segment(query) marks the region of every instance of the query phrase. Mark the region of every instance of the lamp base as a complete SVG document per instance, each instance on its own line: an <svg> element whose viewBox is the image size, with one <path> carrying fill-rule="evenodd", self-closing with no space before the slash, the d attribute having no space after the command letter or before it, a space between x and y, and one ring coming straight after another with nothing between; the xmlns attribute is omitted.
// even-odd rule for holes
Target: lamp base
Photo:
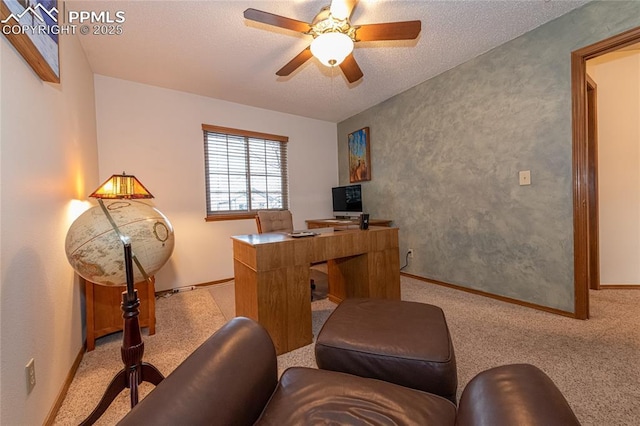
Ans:
<svg viewBox="0 0 640 426"><path fill-rule="evenodd" d="M112 380L98 404L91 414L82 422L80 426L93 425L107 409L116 397L126 388L130 388L131 409L138 403L138 385L143 382L149 382L156 386L165 378L156 367L148 363L142 362L142 358L144 351L144 344L142 340L138 319L140 302L136 290L129 289L122 293L123 301L121 305L124 319L123 336L123 341L121 352L124 367ZM128 287L134 286L128 282Z"/></svg>
<svg viewBox="0 0 640 426"><path fill-rule="evenodd" d="M149 382L156 386L165 378L154 365L143 362L133 371L125 369L120 370L109 385L95 409L80 425L83 426L93 425L104 413L108 408L116 397L126 388L131 388L131 398L136 398L136 405L138 396L137 389L138 385L143 382ZM129 385L133 380L133 386ZM132 409L135 405L132 402ZM136 378L136 375L139 379L139 382Z"/></svg>

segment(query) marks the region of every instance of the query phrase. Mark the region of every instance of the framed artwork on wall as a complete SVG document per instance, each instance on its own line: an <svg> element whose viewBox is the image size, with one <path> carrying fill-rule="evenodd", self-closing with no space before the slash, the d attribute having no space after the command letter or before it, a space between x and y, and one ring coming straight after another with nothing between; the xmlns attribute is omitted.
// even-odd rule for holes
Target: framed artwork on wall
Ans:
<svg viewBox="0 0 640 426"><path fill-rule="evenodd" d="M368 127L366 127L348 134L349 168L349 175L351 183L371 180L371 168L370 145L370 132Z"/></svg>
<svg viewBox="0 0 640 426"><path fill-rule="evenodd" d="M59 39L60 27L58 23L58 0L0 0L0 20L2 28L2 32L42 80L54 83L60 83L59 52Z"/></svg>

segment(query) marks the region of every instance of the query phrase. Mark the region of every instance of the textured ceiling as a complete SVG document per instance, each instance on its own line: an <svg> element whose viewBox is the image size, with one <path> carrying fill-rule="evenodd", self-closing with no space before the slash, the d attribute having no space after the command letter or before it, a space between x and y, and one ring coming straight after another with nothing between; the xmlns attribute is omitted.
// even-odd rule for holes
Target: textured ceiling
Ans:
<svg viewBox="0 0 640 426"><path fill-rule="evenodd" d="M388 1L360 0L351 18L353 25L418 19L422 21L422 34L416 41L358 42L353 54L365 74L362 80L349 84L338 68L332 69L322 66L314 57L288 77L277 77L274 73L307 46L312 37L290 31L248 21L243 18L243 10L252 8L308 22L331 0L249 1L66 1L67 10L124 11L126 20L122 25L123 35L84 35L79 38L95 73L263 108L334 122L343 120L485 52L588 2L584 0L488 1Z"/></svg>

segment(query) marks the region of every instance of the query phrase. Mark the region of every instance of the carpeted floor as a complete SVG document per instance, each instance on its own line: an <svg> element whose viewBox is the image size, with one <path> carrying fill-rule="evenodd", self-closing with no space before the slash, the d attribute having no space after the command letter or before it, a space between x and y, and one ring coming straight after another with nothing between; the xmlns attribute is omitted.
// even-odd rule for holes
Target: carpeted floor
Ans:
<svg viewBox="0 0 640 426"><path fill-rule="evenodd" d="M156 305L156 334L148 337L147 328L143 329L143 338L145 349L143 360L156 366L165 376L172 370L216 330L227 321L207 290L195 290L176 294L170 297L158 299ZM111 380L122 367L120 352L123 333L119 332L96 340L96 350L85 353L78 370L55 420L56 425L77 425L94 409ZM113 425L129 410L129 393L127 389L120 394L96 424L101 425ZM142 383L139 389L140 400L154 387L150 384Z"/></svg>
<svg viewBox="0 0 640 426"><path fill-rule="evenodd" d="M528 363L536 365L548 374L564 394L582 424L595 426L640 425L640 290L603 290L590 292L591 319L583 321L563 317L475 295L402 277L402 299L433 304L443 307L452 336L457 360L460 393L466 383L478 372L496 366L511 363Z"/></svg>
<svg viewBox="0 0 640 426"><path fill-rule="evenodd" d="M602 426L640 425L640 290L604 290L591 292L591 320L581 321L562 317L402 277L402 299L434 304L443 307L454 342L459 374L459 393L473 376L482 370L507 363L526 362L536 365L548 374L563 392L583 425ZM145 358L167 375L185 357L234 313L233 283L225 283L210 288L181 293L157 301L157 333L153 336L144 336L146 347ZM119 352L121 333L98 339L96 350L86 354L56 420L57 425L77 425L94 407L111 378L121 367ZM316 368L312 344L278 357L279 372L294 364ZM335 305L326 299L312 301L313 331L315 337ZM114 424L128 409L128 394L124 391L97 424ZM144 383L141 389L141 396L145 395L153 386ZM321 282L318 291L322 293L325 284Z"/></svg>

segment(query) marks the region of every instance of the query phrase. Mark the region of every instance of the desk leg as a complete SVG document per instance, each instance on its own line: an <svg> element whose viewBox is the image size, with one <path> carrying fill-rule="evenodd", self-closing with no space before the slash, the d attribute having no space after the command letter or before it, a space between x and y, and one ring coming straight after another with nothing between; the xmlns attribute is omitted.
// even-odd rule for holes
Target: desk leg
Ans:
<svg viewBox="0 0 640 426"><path fill-rule="evenodd" d="M397 300L401 300L399 252L396 247L387 249L371 253L368 260L369 278L369 297Z"/></svg>
<svg viewBox="0 0 640 426"><path fill-rule="evenodd" d="M287 268L287 312L288 324L287 328L288 338L288 351L293 350L312 343L313 338L312 327L311 300L310 273L310 264Z"/></svg>
<svg viewBox="0 0 640 426"><path fill-rule="evenodd" d="M248 317L258 322L267 329L273 341L278 355L312 343L312 338L309 275L309 266L297 266L257 272L241 262L234 260L235 287L236 301L236 315Z"/></svg>

